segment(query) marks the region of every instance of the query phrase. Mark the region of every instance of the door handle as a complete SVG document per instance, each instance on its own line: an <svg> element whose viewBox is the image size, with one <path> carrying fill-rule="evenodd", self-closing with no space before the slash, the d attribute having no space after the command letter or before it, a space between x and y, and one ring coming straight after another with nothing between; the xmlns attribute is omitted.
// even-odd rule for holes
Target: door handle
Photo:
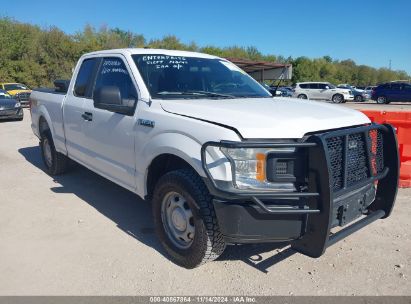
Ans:
<svg viewBox="0 0 411 304"><path fill-rule="evenodd" d="M88 112L84 112L81 116L84 120L88 121L92 121L92 113Z"/></svg>

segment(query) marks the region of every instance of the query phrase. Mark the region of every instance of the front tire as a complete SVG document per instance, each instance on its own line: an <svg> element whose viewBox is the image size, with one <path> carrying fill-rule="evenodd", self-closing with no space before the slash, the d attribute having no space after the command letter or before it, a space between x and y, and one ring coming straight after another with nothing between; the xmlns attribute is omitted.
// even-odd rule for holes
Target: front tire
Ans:
<svg viewBox="0 0 411 304"><path fill-rule="evenodd" d="M225 248L225 243L224 238L219 228L212 201L212 198L203 182L196 172L190 169L182 169L170 172L161 177L156 186L154 192L152 202L153 213L156 231L161 243L174 262L183 267L191 269L218 258L223 252Z"/></svg>
<svg viewBox="0 0 411 304"><path fill-rule="evenodd" d="M342 103L344 102L344 98L343 95L340 94L336 94L332 96L332 102L335 103Z"/></svg>
<svg viewBox="0 0 411 304"><path fill-rule="evenodd" d="M378 104L387 104L390 102L388 102L386 97L384 96L379 96L376 101Z"/></svg>
<svg viewBox="0 0 411 304"><path fill-rule="evenodd" d="M69 160L66 156L56 151L50 130L46 130L42 132L41 137L40 144L42 157L46 168L47 173L51 175L59 175L65 173L67 169Z"/></svg>
<svg viewBox="0 0 411 304"><path fill-rule="evenodd" d="M358 95L355 97L355 101L358 102L363 102L363 97L360 95Z"/></svg>
<svg viewBox="0 0 411 304"><path fill-rule="evenodd" d="M302 99L308 99L307 95L303 94L299 94L297 97L297 98Z"/></svg>

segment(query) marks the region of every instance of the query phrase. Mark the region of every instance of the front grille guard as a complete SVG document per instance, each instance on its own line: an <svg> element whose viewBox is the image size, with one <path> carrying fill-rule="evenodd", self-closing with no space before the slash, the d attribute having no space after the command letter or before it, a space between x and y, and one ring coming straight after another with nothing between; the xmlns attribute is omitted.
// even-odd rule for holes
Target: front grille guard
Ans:
<svg viewBox="0 0 411 304"><path fill-rule="evenodd" d="M388 124L370 124L370 125L344 129L311 135L303 142L260 142L248 141L238 142L226 141L205 143L201 149L201 156L202 166L207 177L206 182L211 194L219 198L230 200L250 200L260 207L262 211L268 214L292 214L305 216L305 234L299 239L292 242L292 248L311 257L320 257L327 247L376 220L390 216L395 200L398 183L399 165L398 146L394 128ZM229 191L219 188L213 179L206 162L207 148L211 146L216 147L239 148L282 148L291 147L308 149L308 192L271 192ZM370 173L368 178L349 187L345 184L344 188L334 193L332 186L332 174L326 140L331 137L360 133L368 134L372 130L378 130L382 132L383 142L384 168L377 174ZM378 181L375 201L368 208L369 214L365 217L335 234L330 235L334 197L345 195L349 195L349 193ZM289 199L292 198L306 198L305 204L296 207L282 206L267 206L262 200L277 199ZM369 171L373 166L369 148L371 144L369 137L365 136L367 148L367 159Z"/></svg>

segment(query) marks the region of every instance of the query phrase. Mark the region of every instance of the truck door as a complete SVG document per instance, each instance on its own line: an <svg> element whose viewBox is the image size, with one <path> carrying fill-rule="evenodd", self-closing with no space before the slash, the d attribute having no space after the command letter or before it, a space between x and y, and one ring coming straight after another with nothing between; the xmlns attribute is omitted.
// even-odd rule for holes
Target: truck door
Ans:
<svg viewBox="0 0 411 304"><path fill-rule="evenodd" d="M411 100L411 84L403 84L402 87L402 93L400 102L401 101L410 102Z"/></svg>
<svg viewBox="0 0 411 304"><path fill-rule="evenodd" d="M389 91L389 96L387 96L387 99L390 101L401 101L403 92L402 91L402 84L400 83L393 83L391 84L391 88Z"/></svg>
<svg viewBox="0 0 411 304"><path fill-rule="evenodd" d="M87 58L82 61L78 72L77 73L73 90L69 91L63 107L64 125L64 129L66 142L66 146L69 156L75 160L83 163L86 160L87 152L81 144L84 140L83 139L84 134L82 128L84 121L83 114L84 112L83 107L85 102L90 102L92 96L91 92L93 79L97 70L100 59L96 58Z"/></svg>
<svg viewBox="0 0 411 304"><path fill-rule="evenodd" d="M95 108L92 99L85 101L83 105L84 118L83 129L84 138L81 145L88 151L87 160L87 164L95 170L115 182L131 190L135 189L135 152L134 148L135 136L134 128L135 120L133 115L130 116L113 112L106 110ZM102 57L96 76L94 91L99 89L104 86L114 86L119 88L123 100L128 101L133 98L136 104L138 97L137 92L130 69L123 57L119 56Z"/></svg>

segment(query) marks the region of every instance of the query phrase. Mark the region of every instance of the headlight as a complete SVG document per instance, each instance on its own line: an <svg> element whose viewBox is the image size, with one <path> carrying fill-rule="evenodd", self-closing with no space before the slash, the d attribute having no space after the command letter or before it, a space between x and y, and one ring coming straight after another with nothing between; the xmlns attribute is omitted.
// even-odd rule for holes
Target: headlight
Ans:
<svg viewBox="0 0 411 304"><path fill-rule="evenodd" d="M18 102L15 104L15 108L17 108L21 106L21 104L22 103Z"/></svg>
<svg viewBox="0 0 411 304"><path fill-rule="evenodd" d="M295 188L292 182L296 178L289 178L293 177L294 163L293 157L286 157L285 155L292 155L296 148L220 148L223 153L229 160L232 166L233 178L233 183L234 187L240 190L291 190ZM274 157L279 154L284 156L280 158ZM281 174L285 179L278 178Z"/></svg>

